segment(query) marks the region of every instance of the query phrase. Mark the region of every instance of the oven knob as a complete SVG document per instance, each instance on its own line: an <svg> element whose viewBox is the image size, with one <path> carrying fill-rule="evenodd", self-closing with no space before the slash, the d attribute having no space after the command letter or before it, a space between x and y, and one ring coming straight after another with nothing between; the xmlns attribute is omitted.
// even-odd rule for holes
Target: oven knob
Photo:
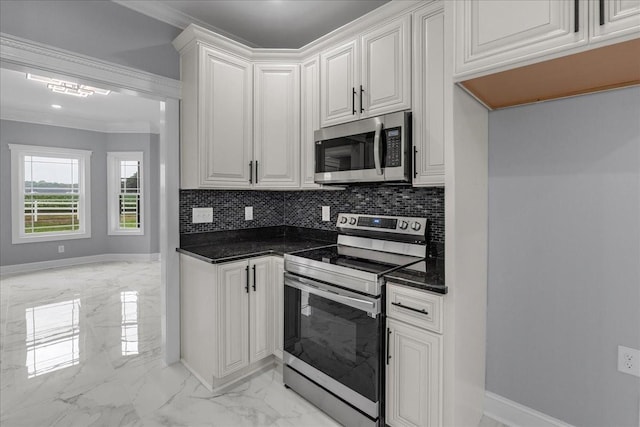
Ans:
<svg viewBox="0 0 640 427"><path fill-rule="evenodd" d="M348 223L346 222L348 221L347 217L341 217L340 222L342 224Z"/></svg>
<svg viewBox="0 0 640 427"><path fill-rule="evenodd" d="M350 218L349 223L349 224L354 225L356 224L356 219L357 218L354 217Z"/></svg>
<svg viewBox="0 0 640 427"><path fill-rule="evenodd" d="M413 223L411 228L415 231L416 231L420 230L421 226L421 224L417 222L415 222Z"/></svg>
<svg viewBox="0 0 640 427"><path fill-rule="evenodd" d="M401 230L405 230L407 229L409 224L405 221L401 221L399 225L399 227Z"/></svg>

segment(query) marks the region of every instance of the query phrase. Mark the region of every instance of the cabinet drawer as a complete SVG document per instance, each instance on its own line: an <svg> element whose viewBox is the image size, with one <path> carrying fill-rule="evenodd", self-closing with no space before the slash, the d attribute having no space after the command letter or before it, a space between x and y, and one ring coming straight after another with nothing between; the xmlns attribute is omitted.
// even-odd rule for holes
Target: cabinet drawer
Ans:
<svg viewBox="0 0 640 427"><path fill-rule="evenodd" d="M387 284L386 289L386 311L387 317L403 321L415 326L436 332L442 333L443 315L443 310L442 297L431 294L427 292L391 284Z"/></svg>

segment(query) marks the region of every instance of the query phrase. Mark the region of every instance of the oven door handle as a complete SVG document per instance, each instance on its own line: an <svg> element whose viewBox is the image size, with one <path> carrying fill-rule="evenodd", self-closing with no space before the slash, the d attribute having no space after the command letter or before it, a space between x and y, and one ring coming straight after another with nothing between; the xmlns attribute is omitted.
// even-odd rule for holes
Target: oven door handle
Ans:
<svg viewBox="0 0 640 427"><path fill-rule="evenodd" d="M376 171L378 175L382 175L383 173L382 167L381 148L380 140L383 123L379 121L376 124L374 139L374 163Z"/></svg>
<svg viewBox="0 0 640 427"><path fill-rule="evenodd" d="M316 286L315 287L312 281L285 274L285 285L307 292L351 307L359 309L366 312L374 318L380 313L380 306L378 301L371 301L364 299L352 297L329 291Z"/></svg>

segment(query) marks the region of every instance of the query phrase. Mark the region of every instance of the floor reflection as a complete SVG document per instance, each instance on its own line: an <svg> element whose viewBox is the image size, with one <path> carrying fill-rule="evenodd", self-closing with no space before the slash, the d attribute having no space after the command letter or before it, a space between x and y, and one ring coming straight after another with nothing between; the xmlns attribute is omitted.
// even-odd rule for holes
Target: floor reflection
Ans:
<svg viewBox="0 0 640 427"><path fill-rule="evenodd" d="M74 299L57 303L32 307L25 310L27 332L26 337L26 345L27 349L26 364L29 378L30 378L79 364L79 343L80 329L79 325L80 299Z"/></svg>
<svg viewBox="0 0 640 427"><path fill-rule="evenodd" d="M125 291L121 293L121 344L122 356L134 355L138 354L138 291Z"/></svg>

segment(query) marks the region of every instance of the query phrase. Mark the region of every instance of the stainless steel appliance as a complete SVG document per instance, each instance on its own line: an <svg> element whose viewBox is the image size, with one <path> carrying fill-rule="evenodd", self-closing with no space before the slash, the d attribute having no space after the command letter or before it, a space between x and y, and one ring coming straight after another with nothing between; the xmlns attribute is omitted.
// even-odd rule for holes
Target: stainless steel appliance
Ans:
<svg viewBox="0 0 640 427"><path fill-rule="evenodd" d="M383 275L421 261L427 254L427 219L416 218L344 214L339 214L337 222L339 233L337 245L285 255L284 323L284 360L283 375L285 384L346 426L373 426L382 425L381 402L384 380L382 297Z"/></svg>
<svg viewBox="0 0 640 427"><path fill-rule="evenodd" d="M411 161L410 157L412 149L411 134L411 112L399 112L320 129L315 132L315 182L322 184L340 184L374 182L411 182Z"/></svg>

